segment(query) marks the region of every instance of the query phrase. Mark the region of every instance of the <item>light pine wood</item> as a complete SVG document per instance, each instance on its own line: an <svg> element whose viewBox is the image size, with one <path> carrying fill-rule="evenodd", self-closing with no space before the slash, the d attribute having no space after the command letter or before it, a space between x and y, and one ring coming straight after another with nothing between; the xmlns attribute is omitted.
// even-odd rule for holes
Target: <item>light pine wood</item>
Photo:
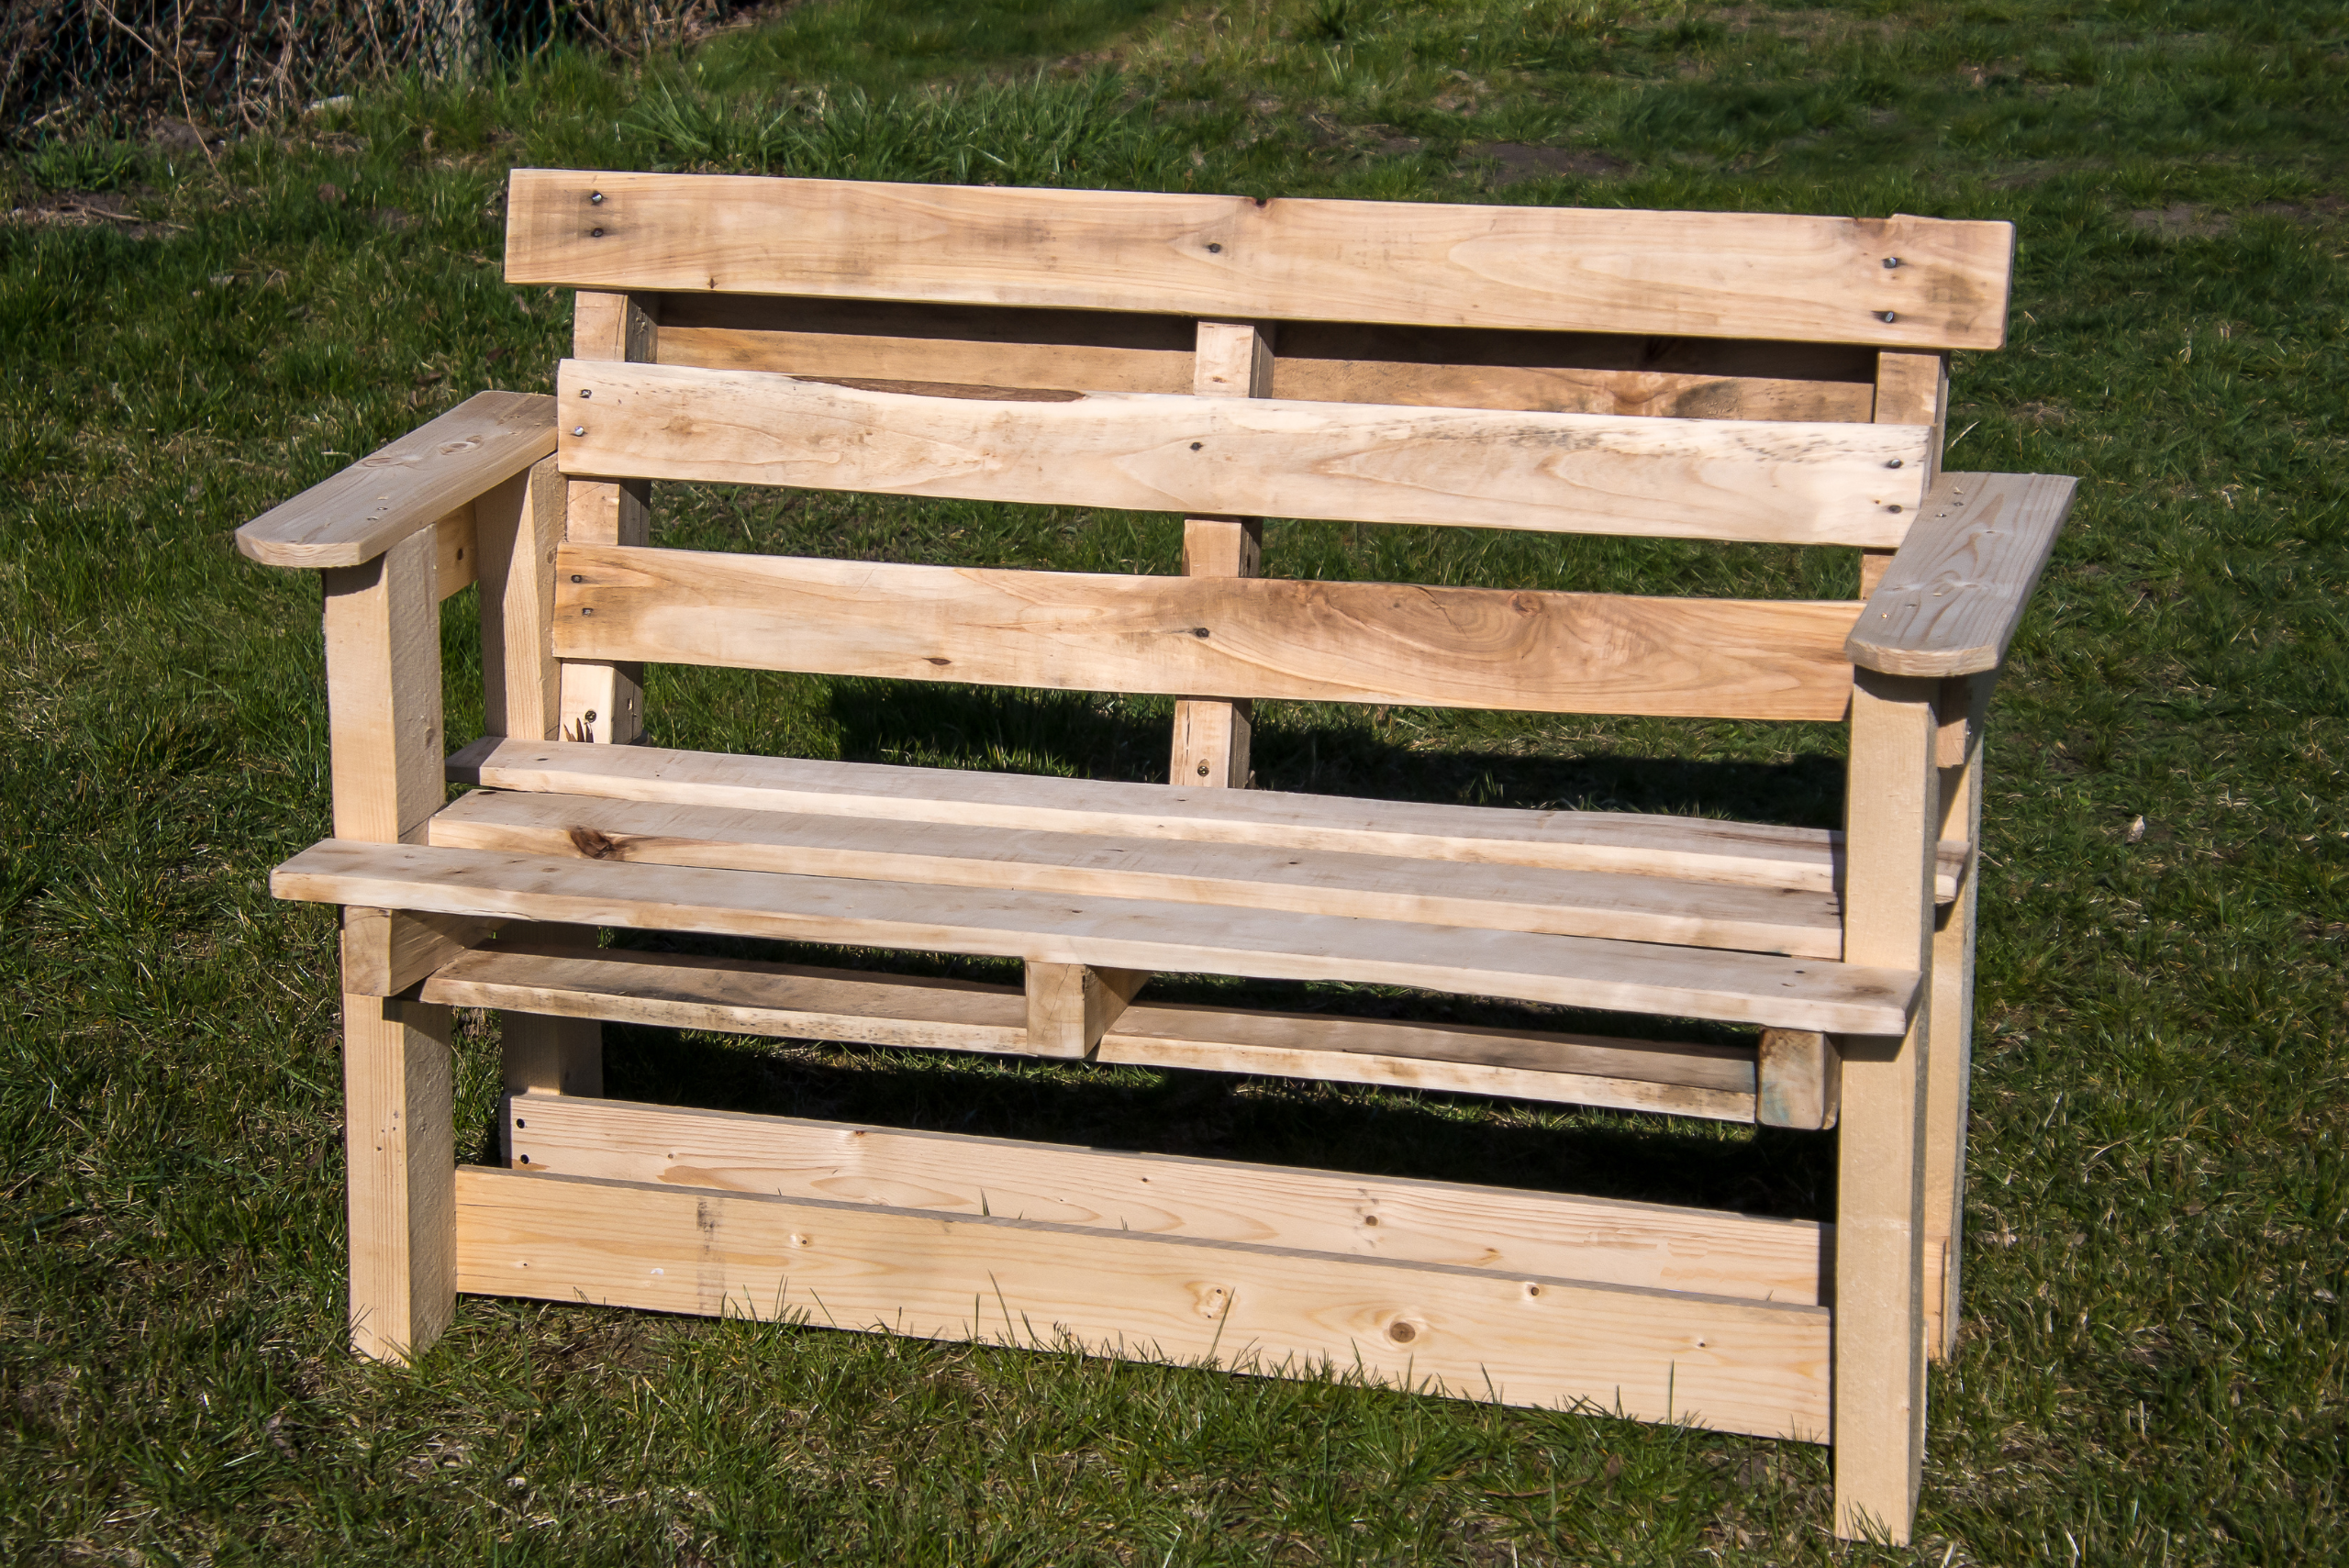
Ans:
<svg viewBox="0 0 2349 1568"><path fill-rule="evenodd" d="M431 1005L396 1011L360 988L393 977L362 972L377 957L389 971L429 928L443 934L471 923L389 914L383 900L336 900L368 906L362 928L381 919L380 942L362 940L358 970L342 983L351 1333L353 1349L371 1358L406 1360L426 1349L446 1327L453 1311L452 1090L448 1014ZM443 798L437 543L429 528L411 531L372 561L324 573L324 625L334 825L350 840L392 845L417 832Z"/></svg>
<svg viewBox="0 0 2349 1568"><path fill-rule="evenodd" d="M1949 387L1948 357L1945 353L1887 352L1880 354L1873 423L1927 427L1931 431L1925 452L1924 483L1929 488L1939 471L1945 433Z"/></svg>
<svg viewBox="0 0 2349 1568"><path fill-rule="evenodd" d="M484 725L486 734L536 741L556 737L560 695L551 640L555 557L562 537L566 485L550 459L537 464L483 497L476 506L480 573L479 617L484 683Z"/></svg>
<svg viewBox="0 0 2349 1568"><path fill-rule="evenodd" d="M1921 971L1592 939L1477 930L1125 899L1083 899L900 884L328 840L305 851L272 873L278 897L492 917L974 954L1106 967L1398 985L1460 994L1841 1032L1898 1032L1915 1002Z"/></svg>
<svg viewBox="0 0 2349 1568"><path fill-rule="evenodd" d="M597 744L629 744L642 733L641 665L630 661L565 660L559 673L559 733L569 740ZM658 353L657 298L583 290L575 297L573 361L594 364L651 361ZM571 482L565 500L564 539L575 544L640 547L650 541L649 487L640 478L610 483ZM584 428L597 412L577 389L560 389L557 414L573 428Z"/></svg>
<svg viewBox="0 0 2349 1568"><path fill-rule="evenodd" d="M353 906L343 909L340 950L345 993L381 997L403 992L497 930L496 923L464 917L403 914L396 911Z"/></svg>
<svg viewBox="0 0 2349 1568"><path fill-rule="evenodd" d="M996 828L1315 850L1438 861L1608 872L1734 885L1830 894L1840 884L1842 834L1824 830L1658 815L1460 806L1266 791L1234 792L970 771L710 753L651 747L615 749L562 743L530 744L488 737L462 748L447 761L451 781L504 790ZM1936 897L1953 897L1966 847L1943 843Z"/></svg>
<svg viewBox="0 0 2349 1568"><path fill-rule="evenodd" d="M1453 1183L1432 1182L619 1102L515 1096L502 1118L518 1163L533 1172L1031 1220L1114 1231L1245 1242L1336 1254L1443 1264L1799 1306L1820 1301L1825 1229L1814 1223Z"/></svg>
<svg viewBox="0 0 2349 1568"><path fill-rule="evenodd" d="M764 373L568 360L558 370L561 467L571 477L662 479L1181 513L1186 516L1247 515L1765 542L1897 546L1922 500L1927 429L1899 425L1682 419L1103 393L1010 398L945 396Z"/></svg>
<svg viewBox="0 0 2349 1568"><path fill-rule="evenodd" d="M1173 783L1191 786L1243 788L1248 786L1252 706L1244 698L1218 700L1203 696L1178 697L1174 706L1170 778ZM1201 397L1261 397L1269 395L1274 362L1272 331L1256 324L1203 321L1197 326L1193 393ZM1260 576L1264 522L1259 517L1185 517L1181 566L1185 576L1228 578Z"/></svg>
<svg viewBox="0 0 2349 1568"><path fill-rule="evenodd" d="M1932 1050L1928 1065L1924 1165L1924 1240L1926 1347L1930 1360L1943 1360L1954 1353L1960 1322L1960 1295L1979 872L1978 849L1969 858L1954 904L1941 914L1933 936L1930 1001ZM1941 830L1960 829L1970 845L1979 845L1985 759L1978 739L1953 759L1938 755ZM1985 674L1940 684L1940 738L1945 742L1953 728L1978 738L1986 718L1996 677Z"/></svg>
<svg viewBox="0 0 2349 1568"><path fill-rule="evenodd" d="M1589 1406L1631 1417L1816 1440L1824 1427L1829 1312L1822 1307L1709 1297L1486 1271L889 1207L467 1168L459 1185L459 1280L471 1291L1029 1346L1082 1345L1090 1352L1277 1375L1343 1372L1419 1391L1545 1407Z"/></svg>
<svg viewBox="0 0 2349 1568"><path fill-rule="evenodd" d="M350 1329L352 1349L369 1358L405 1362L422 1352L447 1329L454 1307L452 1066L447 1009L348 993L342 997Z"/></svg>
<svg viewBox="0 0 2349 1568"><path fill-rule="evenodd" d="M1265 1014L1230 1008L1145 1004L1129 1006L1103 1035L1095 1059L1106 1062L1264 1074L1575 1104L1743 1122L1754 1120L1755 1073L1752 1049L1320 1015ZM878 975L733 959L581 948L518 951L506 941L460 956L423 984L426 1001L674 1028L911 1048L1015 1054L1027 1052L1025 996L1019 989L964 981Z"/></svg>
<svg viewBox="0 0 2349 1568"><path fill-rule="evenodd" d="M1755 1120L1761 1125L1804 1130L1822 1130L1835 1126L1840 1108L1841 1061L1831 1038L1819 1031L1765 1029L1757 1046Z"/></svg>
<svg viewBox="0 0 2349 1568"><path fill-rule="evenodd" d="M1111 897L1136 897L1474 928L1580 935L1838 959L1843 940L1840 907L1831 894L1720 886L1660 878L1176 840L607 800L574 795L474 791L432 818L427 840L434 845L521 853Z"/></svg>
<svg viewBox="0 0 2349 1568"><path fill-rule="evenodd" d="M441 517L434 525L436 599L445 600L475 581L479 564L475 539L474 506L470 502Z"/></svg>
<svg viewBox="0 0 2349 1568"><path fill-rule="evenodd" d="M1874 415L1876 355L1850 346L1540 332L1397 328L1330 322L1289 322L1282 329L1304 352L1275 361L1268 395L1297 400L1685 417L1870 422ZM661 295L658 362L788 374L820 380L852 378L1009 390L1183 393L1193 391L1193 331L1183 318L1112 313L702 294Z"/></svg>
<svg viewBox="0 0 2349 1568"><path fill-rule="evenodd" d="M1170 313L1208 319L1302 319L1828 341L1898 347L1996 348L2004 340L2012 226L1898 216L1887 219L1249 198L1236 196L963 187L744 177L515 170L508 183L507 281L597 289L787 295Z"/></svg>
<svg viewBox="0 0 2349 1568"><path fill-rule="evenodd" d="M1026 1047L1032 1055L1080 1060L1092 1057L1108 1026L1122 1013L1151 975L1145 971L1030 961L1025 966Z"/></svg>
<svg viewBox="0 0 2349 1568"><path fill-rule="evenodd" d="M1855 663L1896 675L1945 677L1997 671L2072 505L2077 482L2068 476L1954 473L1940 476L1924 515L1868 600L1845 648Z"/></svg>
<svg viewBox="0 0 2349 1568"><path fill-rule="evenodd" d="M273 566L313 568L358 567L414 533L433 530L443 518L554 450L554 400L542 395L485 391L245 525L236 533L239 550L248 558Z"/></svg>
<svg viewBox="0 0 2349 1568"><path fill-rule="evenodd" d="M1841 651L1856 613L1850 601L1697 600L1278 579L1178 578L1000 570L569 545L559 553L554 647L560 658L638 661L1042 687L1542 711L1837 720L1848 707L1850 666Z"/></svg>
<svg viewBox="0 0 2349 1568"><path fill-rule="evenodd" d="M1921 1473L1925 1386L1925 1116L1932 1018L1930 1006L1920 1006L1904 1029L1841 1040L1842 1103L1839 1124L1835 1274L1834 1466L1836 1533L1846 1540L1879 1536L1904 1545L1910 1536ZM1936 689L1932 683L1862 672L1855 681L1847 807L1846 961L1929 969L1934 955L1932 880L1939 807L1933 757Z"/></svg>

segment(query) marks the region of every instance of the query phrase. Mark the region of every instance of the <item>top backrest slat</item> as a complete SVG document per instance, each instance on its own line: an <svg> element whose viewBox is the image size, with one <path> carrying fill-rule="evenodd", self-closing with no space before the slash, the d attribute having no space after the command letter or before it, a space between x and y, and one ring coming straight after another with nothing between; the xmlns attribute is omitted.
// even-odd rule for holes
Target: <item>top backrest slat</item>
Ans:
<svg viewBox="0 0 2349 1568"><path fill-rule="evenodd" d="M755 177L515 170L510 185L507 272L509 282L625 292L705 292L1180 314L1215 319L1333 321L1849 343L1896 349L1988 349L2004 343L2013 228L1998 222L1469 206L878 183Z"/></svg>

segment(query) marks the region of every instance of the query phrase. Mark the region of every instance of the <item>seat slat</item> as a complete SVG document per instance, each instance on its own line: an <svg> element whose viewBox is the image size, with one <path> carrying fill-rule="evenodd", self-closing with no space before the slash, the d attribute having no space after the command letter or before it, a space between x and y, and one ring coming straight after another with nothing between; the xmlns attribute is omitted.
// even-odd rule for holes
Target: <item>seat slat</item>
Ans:
<svg viewBox="0 0 2349 1568"><path fill-rule="evenodd" d="M1301 981L1333 980L1842 1033L1891 1034L1903 1029L1920 984L1917 973L1751 953L1245 909L623 862L325 840L273 871L271 888L281 898L468 915L975 954L1159 972L1192 972Z"/></svg>
<svg viewBox="0 0 2349 1568"><path fill-rule="evenodd" d="M853 183L822 180L517 169L509 178L507 280L606 290L780 295L1168 313L1216 319L1293 319L1783 339L1944 349L1992 349L2003 343L2014 230L2005 222L1452 205Z"/></svg>
<svg viewBox="0 0 2349 1568"><path fill-rule="evenodd" d="M1835 721L1848 710L1851 674L1842 649L1859 610L1856 603L1704 600L1254 578L1175 577L995 570L598 545L565 545L558 559L553 650L563 660L631 661L1063 689L1531 711Z"/></svg>
<svg viewBox="0 0 2349 1568"><path fill-rule="evenodd" d="M1722 886L1616 873L1427 862L1384 856L693 806L676 806L518 792L476 792L451 804L428 824L429 844L530 854L1178 902L1787 953L1832 959L1842 952L1841 918L1832 895Z"/></svg>
<svg viewBox="0 0 2349 1568"><path fill-rule="evenodd" d="M1201 515L1235 515L1784 543L1897 547L1923 497L1931 430L1907 425L1697 419L1109 393L930 396L762 373L566 359L559 368L559 462L567 475L797 486L828 490Z"/></svg>
<svg viewBox="0 0 2349 1568"><path fill-rule="evenodd" d="M1426 860L1615 872L1730 885L1831 893L1837 884L1841 834L1826 830L1657 815L1444 806L1259 790L1208 789L960 770L700 752L647 746L616 747L490 736L468 745L448 759L450 781L497 789L1023 829L1316 850ZM1942 846L1940 898L1952 898L1966 846L1948 841Z"/></svg>
<svg viewBox="0 0 2349 1568"><path fill-rule="evenodd" d="M1819 1302L1825 1227L1811 1222L1454 1183L1408 1179L551 1095L513 1097L504 1118L515 1159L539 1173L1012 1218L1117 1232L1173 1235L1802 1305Z"/></svg>

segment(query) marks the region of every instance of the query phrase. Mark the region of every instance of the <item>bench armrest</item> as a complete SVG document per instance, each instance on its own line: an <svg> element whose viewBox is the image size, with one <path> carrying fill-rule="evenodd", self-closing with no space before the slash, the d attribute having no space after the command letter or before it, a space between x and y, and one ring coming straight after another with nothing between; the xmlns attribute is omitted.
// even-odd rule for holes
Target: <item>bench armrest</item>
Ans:
<svg viewBox="0 0 2349 1568"><path fill-rule="evenodd" d="M492 391L475 396L240 528L236 536L240 553L265 565L306 568L353 566L373 560L404 539L436 523L551 453L555 448L555 399L549 395Z"/></svg>
<svg viewBox="0 0 2349 1568"><path fill-rule="evenodd" d="M1998 670L2072 503L2077 481L2069 477L2014 474L1943 473L1929 493L1920 517L1896 554L1846 641L1845 653L1858 666L1887 674L1920 677L1949 677Z"/></svg>

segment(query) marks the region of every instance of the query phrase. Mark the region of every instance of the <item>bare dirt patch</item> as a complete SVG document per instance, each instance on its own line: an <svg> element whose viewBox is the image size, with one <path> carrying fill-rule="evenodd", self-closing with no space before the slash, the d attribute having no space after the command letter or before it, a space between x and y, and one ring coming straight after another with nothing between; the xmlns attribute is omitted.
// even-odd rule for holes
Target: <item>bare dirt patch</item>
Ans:
<svg viewBox="0 0 2349 1568"><path fill-rule="evenodd" d="M1512 183L1527 180L1562 176L1601 178L1621 173L1632 167L1627 161L1596 150L1552 147L1513 142L1472 144L1464 150L1469 159L1496 162L1497 183Z"/></svg>

